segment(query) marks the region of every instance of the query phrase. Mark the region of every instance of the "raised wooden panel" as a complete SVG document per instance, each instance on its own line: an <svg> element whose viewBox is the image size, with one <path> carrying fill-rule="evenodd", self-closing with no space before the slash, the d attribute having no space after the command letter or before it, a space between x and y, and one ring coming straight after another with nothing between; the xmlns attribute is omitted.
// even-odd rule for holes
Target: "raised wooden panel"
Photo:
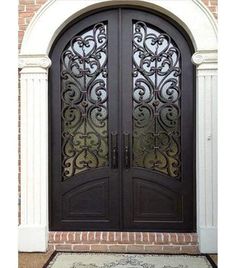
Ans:
<svg viewBox="0 0 236 268"><path fill-rule="evenodd" d="M78 186L71 191L66 193L62 198L63 210L63 218L75 218L78 220L83 220L95 218L98 219L108 219L109 203L109 197L108 178L103 179L98 181L94 181Z"/></svg>
<svg viewBox="0 0 236 268"><path fill-rule="evenodd" d="M182 214L181 203L182 198L181 195L168 188L164 187L159 184L151 182L147 180L137 178L133 178L133 193L134 199L133 197L134 205L133 207L134 211L134 220L156 221L176 220L181 220Z"/></svg>

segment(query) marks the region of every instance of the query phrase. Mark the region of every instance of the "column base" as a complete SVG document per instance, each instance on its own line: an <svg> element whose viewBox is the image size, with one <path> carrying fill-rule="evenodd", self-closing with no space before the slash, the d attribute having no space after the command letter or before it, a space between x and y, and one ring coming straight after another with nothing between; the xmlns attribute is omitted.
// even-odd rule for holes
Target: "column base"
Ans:
<svg viewBox="0 0 236 268"><path fill-rule="evenodd" d="M18 250L21 252L46 252L48 247L48 230L47 226L37 225L20 225L18 228Z"/></svg>
<svg viewBox="0 0 236 268"><path fill-rule="evenodd" d="M215 227L201 227L199 230L198 235L199 233L199 248L201 253L217 253L217 228Z"/></svg>

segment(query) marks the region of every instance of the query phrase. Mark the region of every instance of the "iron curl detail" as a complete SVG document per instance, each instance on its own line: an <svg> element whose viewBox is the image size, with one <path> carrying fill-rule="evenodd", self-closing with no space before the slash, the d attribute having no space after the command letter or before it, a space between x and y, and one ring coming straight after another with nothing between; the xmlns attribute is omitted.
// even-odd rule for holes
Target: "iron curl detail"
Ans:
<svg viewBox="0 0 236 268"><path fill-rule="evenodd" d="M84 32L72 38L64 50L61 55L61 112L62 134L62 155L63 177L64 180L89 169L108 166L108 105L107 78L108 74L107 61L107 24L100 22Z"/></svg>
<svg viewBox="0 0 236 268"><path fill-rule="evenodd" d="M169 35L160 31L158 28L148 25L142 21L138 21L133 24L133 166L137 167L146 168L163 173L172 177L179 177L181 168L180 137L181 130L180 128L181 112L180 108L181 92L180 86L181 80L181 54L177 46Z"/></svg>

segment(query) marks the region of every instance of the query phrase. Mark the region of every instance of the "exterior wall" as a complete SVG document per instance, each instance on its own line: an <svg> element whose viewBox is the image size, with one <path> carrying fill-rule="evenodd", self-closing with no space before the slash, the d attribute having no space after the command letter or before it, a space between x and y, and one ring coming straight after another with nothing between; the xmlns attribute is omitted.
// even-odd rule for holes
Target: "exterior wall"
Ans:
<svg viewBox="0 0 236 268"><path fill-rule="evenodd" d="M19 11L18 24L19 28L18 35L18 49L20 50L25 31L31 20L34 15L43 4L49 0L19 0L18 11ZM19 223L20 225L21 219L20 211L21 189L20 183L21 173L21 159L20 148L21 144L20 139L21 136L20 133L20 88L19 86L19 95L18 99L19 103L18 112L19 116L18 117L18 126L19 130L18 135L18 145L19 143L18 150L19 159L18 170L19 170L18 177L18 184L19 210L18 215ZM210 10L213 14L216 19L218 18L218 0L202 0L202 1Z"/></svg>
<svg viewBox="0 0 236 268"><path fill-rule="evenodd" d="M18 24L19 28L18 35L18 47L20 50L20 48L25 31L31 20L34 15L37 11L47 0L19 0L18 11L19 11Z"/></svg>
<svg viewBox="0 0 236 268"><path fill-rule="evenodd" d="M218 18L218 0L201 0L210 10L212 12L216 19Z"/></svg>
<svg viewBox="0 0 236 268"><path fill-rule="evenodd" d="M37 11L47 0L19 0L18 9L18 49L20 50L23 37L27 27L29 24L32 18ZM20 106L21 98L21 93L20 86L19 84L18 91L18 123L18 224L22 223L21 222L21 212L20 214L21 208L21 126L21 104Z"/></svg>
<svg viewBox="0 0 236 268"><path fill-rule="evenodd" d="M26 165L22 165L22 171L21 169L21 160L19 156L19 174L25 174L33 180L26 181L23 177L21 184L22 190L19 186L19 194L22 193L22 222L20 228L20 241L23 240L19 247L27 251L44 251L47 243L47 226L36 226L36 223L47 223L47 214L39 206L38 200L43 200L43 208L47 208L47 200L45 200L46 186L42 184L42 194L35 186L41 184L41 177L46 179L46 169L39 171L44 173L39 175L37 167L47 167L46 154L35 158L33 153L30 148L38 152L41 146L45 152L47 139L43 132L47 128L45 124L47 108L47 70L50 65L50 59L44 56L45 51L34 55L31 51L32 43L29 47L24 50L22 61L20 64L21 72L21 82L22 94L20 94L22 109L19 105L19 144L22 138L22 151L19 145L19 154L23 155L24 149L28 148L27 154L34 159L34 168L26 170ZM216 97L213 98L216 87L217 63L215 50L209 51L208 46L206 41L202 42L203 38L196 31L193 35L201 44L194 55L193 61L197 66L197 85L198 89L197 104L200 119L197 126L198 132L197 134L199 143L197 155L199 170L197 176L201 179L197 186L199 192L198 201L200 205L199 219L203 219L198 224L199 228L198 233L203 239L201 252L216 252L215 248L211 251L205 250L211 245L216 245L215 240L215 222L212 222L212 209L215 216L215 207L211 208L211 206L216 197L205 194L212 191L212 185L215 185L211 178L216 178L215 169L212 165L217 162L215 158L212 161L212 150L216 143L215 137L216 129L211 129L211 122L215 122L216 110ZM173 250L178 250L178 252L191 251L197 252L197 235L189 236L189 234L174 234L177 238L171 237L171 234L166 234L154 233L154 243L149 233L142 233L140 239L134 241L133 245L137 246L132 249L128 243L125 246L125 251L137 249L145 250L153 248L154 252L165 252ZM106 246L100 241L98 245L97 241L86 237L104 236L100 233L87 232L79 233L60 233L49 232L49 247L62 249L63 245L74 250L76 244L79 249L86 244L88 249L95 251L96 245L98 251L105 248L111 252L111 246L124 247L122 239L119 241L112 241L112 232L107 237ZM20 0L19 10L19 49L21 46L22 38L29 23L35 13L45 1L33 0ZM217 1L209 1L204 1L209 7L217 18ZM32 119L34 115L42 115L41 122ZM42 138L39 145L34 143L35 138ZM209 242L209 227L213 226L210 238L214 238ZM145 236L149 237L148 244L143 243ZM38 31L35 31L36 34L32 40L38 40ZM23 116L20 124L20 111L28 117ZM32 130L39 129L42 125L42 133ZM204 179L210 177L206 185ZM30 191L28 196L25 198L26 191ZM36 245L34 241L38 241L41 246ZM35 190L36 196L29 189ZM35 202L30 203L26 200L32 200ZM42 212L39 216L36 211ZM24 139L28 134L30 138ZM209 115L206 119L205 112ZM159 242L159 234L162 238ZM43 33L45 28L39 32ZM202 155L206 156L203 160ZM208 197L201 198L206 195ZM83 238L83 241L78 239Z"/></svg>
<svg viewBox="0 0 236 268"><path fill-rule="evenodd" d="M22 41L25 31L31 20L34 15L37 11L44 3L48 1L49 0L19 0L19 4L18 8L19 12L19 23L18 42L18 48L20 49ZM218 14L217 8L218 6L218 0L202 0L203 3L208 7L215 17L217 20Z"/></svg>

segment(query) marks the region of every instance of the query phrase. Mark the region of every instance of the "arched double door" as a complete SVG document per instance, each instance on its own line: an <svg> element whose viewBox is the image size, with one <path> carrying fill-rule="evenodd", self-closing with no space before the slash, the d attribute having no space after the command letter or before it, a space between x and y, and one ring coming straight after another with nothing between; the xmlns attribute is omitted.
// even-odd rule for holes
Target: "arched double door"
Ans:
<svg viewBox="0 0 236 268"><path fill-rule="evenodd" d="M124 7L101 11L89 15L67 27L55 42L50 53L52 64L49 75L50 83L49 93L50 129L49 138L50 144L50 230L108 230L193 231L195 227L195 123L194 70L191 62L192 48L185 34L168 20L158 15L146 11Z"/></svg>

